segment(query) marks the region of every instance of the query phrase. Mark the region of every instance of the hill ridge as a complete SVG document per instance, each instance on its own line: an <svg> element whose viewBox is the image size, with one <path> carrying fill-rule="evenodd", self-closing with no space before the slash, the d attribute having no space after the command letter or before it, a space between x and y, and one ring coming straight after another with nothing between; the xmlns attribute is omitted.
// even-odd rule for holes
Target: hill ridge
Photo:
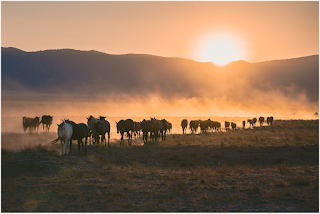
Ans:
<svg viewBox="0 0 320 214"><path fill-rule="evenodd" d="M2 68L2 92L3 96L8 91L23 91L51 93L57 94L66 92L71 93L104 94L108 96L119 96L123 94L140 97L155 94L165 98L184 97L210 97L215 98L223 96L234 99L240 96L247 96L259 92L278 91L288 96L294 97L303 92L311 102L318 102L319 98L318 94L319 82L319 55L314 55L290 59L276 60L254 63L247 62L242 60L235 61L224 67L217 66L210 62L199 62L188 59L172 57L164 57L146 54L131 54L113 55L92 50L84 51L69 49L28 52L13 47L1 47Z"/></svg>

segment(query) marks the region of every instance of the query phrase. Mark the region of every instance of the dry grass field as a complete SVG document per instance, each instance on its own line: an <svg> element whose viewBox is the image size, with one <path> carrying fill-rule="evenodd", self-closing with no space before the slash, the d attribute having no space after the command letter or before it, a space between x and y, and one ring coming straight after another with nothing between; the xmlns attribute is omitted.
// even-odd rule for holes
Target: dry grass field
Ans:
<svg viewBox="0 0 320 214"><path fill-rule="evenodd" d="M237 211L235 212L279 211L283 212L306 211L319 212L319 120L276 120L272 126L255 127L254 129L239 129L226 132L213 132L197 134L173 134L168 136L166 141L144 145L141 138L134 139L131 147L126 143L120 148L118 140L113 140L109 149L99 146L88 146L88 155L79 154L75 141L71 156L61 156L61 145L48 143L57 137L56 133L27 134L21 133L2 133L1 170L1 212L8 212L123 212L164 212L168 211L178 212ZM14 143L19 149L10 149Z"/></svg>

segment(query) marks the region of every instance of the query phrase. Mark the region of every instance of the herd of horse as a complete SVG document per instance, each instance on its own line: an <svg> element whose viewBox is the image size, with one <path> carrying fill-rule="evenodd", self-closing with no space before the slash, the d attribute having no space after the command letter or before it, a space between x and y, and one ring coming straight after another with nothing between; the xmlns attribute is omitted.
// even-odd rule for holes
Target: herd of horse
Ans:
<svg viewBox="0 0 320 214"><path fill-rule="evenodd" d="M108 134L108 147L109 149L110 133L110 123L103 117L96 118L91 115L91 116L87 118L87 124L83 123L79 123L77 124L72 121L68 120L63 120L61 124L58 124L58 138L51 142L55 143L60 140L61 144L61 153L66 155L71 153L72 145L72 140L77 140L79 153L86 153L87 151L86 146L87 148L88 139L91 140L92 145L96 145L101 142L102 146L104 142L105 147L107 147L107 143L106 134ZM134 121L131 119L121 120L116 123L117 133L121 135L120 146L124 144L124 133L128 138L128 145L131 145L133 135L138 137L142 131L144 144L148 143L148 136L150 136L150 142L159 142L161 136L162 141L164 141L166 137L167 132L169 133L172 129L172 124L165 119L159 120L155 118L150 118L150 120ZM68 143L70 146L69 153L67 153L68 147ZM84 138L85 142L82 142Z"/></svg>
<svg viewBox="0 0 320 214"><path fill-rule="evenodd" d="M51 125L52 125L53 117L49 115L43 115L40 122L40 117L31 118L27 117L23 117L23 128L25 133L28 128L30 132L34 130L36 130L38 132L39 127L42 122L43 126L43 130L44 130L46 126L46 130L48 133Z"/></svg>
<svg viewBox="0 0 320 214"><path fill-rule="evenodd" d="M91 141L92 145L100 143L106 147L108 142L108 147L109 149L110 133L110 123L106 119L106 117L102 117L96 118L92 116L87 117L87 124L83 123L76 123L72 121L64 119L61 124L58 124L58 138L52 141L52 144L60 140L62 154L67 155L68 145L70 145L69 154L71 153L72 144L72 140L77 140L79 153L87 153L87 148L88 139ZM150 120L143 119L142 121L134 121L131 119L116 121L117 133L121 135L120 146L124 144L124 133L128 138L128 145L131 145L133 135L138 136L142 132L144 144L148 144L148 137L150 142L159 142L159 140L165 141L167 133L170 133L172 129L172 124L165 119L160 120L156 118L150 118ZM30 131L34 130L38 130L40 124L43 123L43 130L49 131L53 117L49 115L45 115L40 119L39 117L31 118L23 117L23 127L25 132L28 127ZM221 123L217 121L213 121L209 120L191 120L189 123L189 127L192 133L196 133L199 127L202 132L210 130L221 131ZM188 120L184 118L181 122L182 131L185 135L188 124ZM230 124L232 129L236 129L236 124L225 120L225 129L226 131L230 129ZM258 120L255 118L247 120L252 128ZM272 116L267 118L267 124L272 126L273 118ZM265 121L264 117L259 117L260 127ZM246 121L243 121L243 130L245 127ZM108 141L106 138L106 134L108 134Z"/></svg>
<svg viewBox="0 0 320 214"><path fill-rule="evenodd" d="M207 120L191 120L189 123L189 128L191 133L196 133L198 129L199 127L201 131L201 132L205 132L209 130L216 131L221 131L221 123L217 121L213 121L209 119ZM230 130L230 125L233 130L237 128L237 127L236 123L227 121L225 121L225 129L226 131ZM181 122L181 125L183 134L185 134L188 126L188 120L184 118ZM248 123L250 128L256 125L257 121L258 121L256 117L252 119L248 119L247 122ZM269 117L268 116L266 121L268 125L272 125L273 121L273 115ZM265 119L265 118L261 116L259 119L260 126L264 125ZM242 128L245 129L246 121L242 121Z"/></svg>

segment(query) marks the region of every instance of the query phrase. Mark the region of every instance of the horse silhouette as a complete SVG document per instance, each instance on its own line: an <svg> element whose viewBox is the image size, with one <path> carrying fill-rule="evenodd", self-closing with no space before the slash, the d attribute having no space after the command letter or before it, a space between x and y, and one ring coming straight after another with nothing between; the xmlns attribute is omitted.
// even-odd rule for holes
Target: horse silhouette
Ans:
<svg viewBox="0 0 320 214"><path fill-rule="evenodd" d="M122 142L124 146L123 137L124 133L126 132L128 137L128 145L131 145L132 135L132 133L134 129L134 123L132 119L128 119L124 120L120 120L119 122L116 122L117 127L117 131L118 135L120 132L121 136L120 145L120 147Z"/></svg>

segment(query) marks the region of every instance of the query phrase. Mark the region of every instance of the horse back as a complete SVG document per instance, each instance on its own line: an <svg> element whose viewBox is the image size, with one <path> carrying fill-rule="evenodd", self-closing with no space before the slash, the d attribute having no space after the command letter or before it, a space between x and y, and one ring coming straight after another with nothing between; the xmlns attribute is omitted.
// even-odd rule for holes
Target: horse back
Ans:
<svg viewBox="0 0 320 214"><path fill-rule="evenodd" d="M110 123L106 120L105 120L101 121L101 122L104 128L105 132L110 132Z"/></svg>
<svg viewBox="0 0 320 214"><path fill-rule="evenodd" d="M58 128L58 135L61 140L71 139L73 133L73 129L71 124L67 123L65 123L64 126L60 126L62 125L61 123L59 127Z"/></svg>

